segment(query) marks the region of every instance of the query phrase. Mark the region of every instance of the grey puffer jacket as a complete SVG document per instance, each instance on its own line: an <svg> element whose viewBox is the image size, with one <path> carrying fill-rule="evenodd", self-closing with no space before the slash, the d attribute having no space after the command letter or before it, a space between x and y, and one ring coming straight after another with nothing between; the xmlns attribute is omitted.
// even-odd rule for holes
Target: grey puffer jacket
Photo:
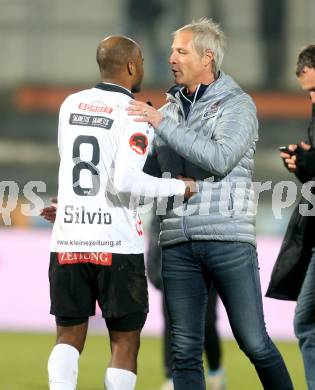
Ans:
<svg viewBox="0 0 315 390"><path fill-rule="evenodd" d="M209 86L199 100L192 104L186 120L178 91L173 95L168 95L168 103L161 108L163 119L156 131L156 145L161 173L170 172L173 178L179 174L197 179L199 191L184 204L175 200L173 206L162 213L160 241L161 247L193 240L211 240L247 242L256 245L255 230L256 206L252 177L254 165L254 155L258 138L258 125L255 106L250 96L237 85L231 77L221 72L219 78Z"/></svg>

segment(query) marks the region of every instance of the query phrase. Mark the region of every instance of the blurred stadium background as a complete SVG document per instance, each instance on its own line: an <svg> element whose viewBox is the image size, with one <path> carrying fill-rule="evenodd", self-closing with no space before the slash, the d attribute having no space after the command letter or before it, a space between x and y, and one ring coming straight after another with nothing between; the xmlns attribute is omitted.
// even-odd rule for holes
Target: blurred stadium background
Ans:
<svg viewBox="0 0 315 390"><path fill-rule="evenodd" d="M314 43L315 31L315 0L174 0L170 2L166 0L0 0L0 191L2 216L9 210L12 223L8 225L0 215L0 343L6 352L0 359L0 390L46 389L45 365L53 340L54 321L48 314L49 305L47 272L50 225L35 215L26 217L21 210L29 205L25 185L31 181L40 181L46 184L39 194L45 205L49 204L49 196L57 192L58 156L56 144L58 107L67 95L76 90L93 86L99 77L95 59L96 45L108 34L123 33L135 38L142 45L145 61L145 78L140 98L150 100L157 106L163 104L165 92L173 82L167 64L171 40L171 32L185 23L203 16L212 17L221 24L228 37L228 45L222 69L233 76L253 97L257 105L260 124L260 139L257 150L255 180L261 182L272 181L272 189L280 180L293 180L283 167L278 155L278 146L304 139L311 107L308 97L299 90L295 78L295 63L298 52L307 44ZM275 217L271 208L272 191L268 191L260 196L257 220L258 245L264 293L292 207L284 208L281 219ZM301 360L292 329L294 303L265 299L266 321L271 335L279 340L294 375L296 390L305 389ZM163 380L159 337L162 325L159 293L150 287L151 312L145 329L144 347L140 357L140 372L149 379L138 383L139 390L155 390ZM234 344L224 311L220 305L219 310L219 329L225 340L225 362L229 378L229 390L260 389L249 363L241 357ZM82 371L89 368L91 372L103 369L106 347L95 335L82 364ZM102 319L97 315L92 321L90 332L97 334L104 330ZM10 206L9 187L13 183L19 189L17 206ZM79 389L92 390L100 387L86 380L83 373ZM144 221L149 228L149 215L143 214Z"/></svg>

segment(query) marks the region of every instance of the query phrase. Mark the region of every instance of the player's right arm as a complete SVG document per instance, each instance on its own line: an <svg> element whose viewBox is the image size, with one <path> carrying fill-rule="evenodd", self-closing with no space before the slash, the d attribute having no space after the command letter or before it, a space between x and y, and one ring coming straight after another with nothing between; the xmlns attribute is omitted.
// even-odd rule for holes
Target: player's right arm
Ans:
<svg viewBox="0 0 315 390"><path fill-rule="evenodd" d="M143 172L143 168L148 154L153 135L152 129L149 128L147 124L133 122L129 118L126 120L122 120L121 125L126 127L123 130L123 136L121 137L119 149L116 155L113 181L115 187L118 192L126 193L130 193L135 196L160 197L167 197L177 195L185 195L185 198L189 198L195 190L195 183L192 181L186 181L169 178L157 178L149 175Z"/></svg>

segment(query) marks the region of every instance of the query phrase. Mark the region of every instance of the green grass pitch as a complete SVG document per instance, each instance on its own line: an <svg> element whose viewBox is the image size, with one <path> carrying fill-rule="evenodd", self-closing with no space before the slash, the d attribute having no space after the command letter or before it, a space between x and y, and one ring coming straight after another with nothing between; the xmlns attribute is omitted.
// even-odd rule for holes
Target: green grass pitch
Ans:
<svg viewBox="0 0 315 390"><path fill-rule="evenodd" d="M54 335L50 334L6 333L0 333L0 344L1 348L0 361L0 390L48 390L46 369L48 356L54 344ZM102 384L105 368L109 360L109 348L107 336L89 335L87 339L85 350L80 360L80 370L77 390L103 390ZM240 350L234 341L223 341L224 364L227 374L228 382L227 390L258 390L262 388L257 378L254 368ZM163 382L162 355L161 339L157 338L142 337L142 340L138 363L138 373L137 390L158 390ZM295 390L306 390L302 361L296 342L280 342L276 344L283 355L293 379Z"/></svg>

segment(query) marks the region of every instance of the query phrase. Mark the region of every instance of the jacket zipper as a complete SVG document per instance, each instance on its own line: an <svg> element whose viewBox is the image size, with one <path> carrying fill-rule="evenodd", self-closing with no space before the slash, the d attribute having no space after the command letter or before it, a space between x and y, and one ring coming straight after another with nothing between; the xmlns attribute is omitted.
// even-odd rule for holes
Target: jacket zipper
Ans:
<svg viewBox="0 0 315 390"><path fill-rule="evenodd" d="M182 227L184 235L189 241L191 237L190 236L188 233L187 228L188 230L187 225L187 221L185 216L183 214L182 221ZM184 212L186 211L188 206L188 202L185 202L184 205Z"/></svg>
<svg viewBox="0 0 315 390"><path fill-rule="evenodd" d="M183 115L186 126L188 126L188 120L195 103L199 88L200 88L200 86L199 84L193 101L194 102L190 102L191 104L191 105L187 118L185 118L185 114L181 104L178 105ZM187 240L190 240L191 239L190 235L188 233L187 220L185 216L183 214L181 224L185 238L186 236ZM188 206L188 202L185 202L184 205L184 212L187 210Z"/></svg>

